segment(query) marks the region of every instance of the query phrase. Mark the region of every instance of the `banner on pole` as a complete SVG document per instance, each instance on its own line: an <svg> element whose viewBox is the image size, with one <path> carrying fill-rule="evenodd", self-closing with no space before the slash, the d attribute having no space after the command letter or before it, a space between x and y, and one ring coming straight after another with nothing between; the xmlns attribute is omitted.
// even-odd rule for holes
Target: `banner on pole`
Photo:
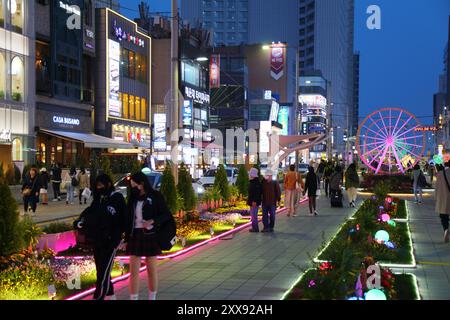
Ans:
<svg viewBox="0 0 450 320"><path fill-rule="evenodd" d="M220 86L220 55L218 54L213 54L212 56L211 54L210 65L210 88L219 88Z"/></svg>
<svg viewBox="0 0 450 320"><path fill-rule="evenodd" d="M270 50L271 54L271 75L275 80L279 80L284 74L285 54L285 46L282 44L275 44L273 45L272 45Z"/></svg>

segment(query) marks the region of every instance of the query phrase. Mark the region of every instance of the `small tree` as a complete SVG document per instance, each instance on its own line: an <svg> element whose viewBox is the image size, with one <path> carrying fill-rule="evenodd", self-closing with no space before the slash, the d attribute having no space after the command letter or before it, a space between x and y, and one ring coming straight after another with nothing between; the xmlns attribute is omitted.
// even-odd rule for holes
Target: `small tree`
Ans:
<svg viewBox="0 0 450 320"><path fill-rule="evenodd" d="M161 186L160 190L166 201L167 205L169 209L172 213L177 213L177 190L174 177L172 173L172 169L171 164L167 161L161 180Z"/></svg>
<svg viewBox="0 0 450 320"><path fill-rule="evenodd" d="M93 149L91 154L90 171L90 184L93 191L94 187L94 184L98 174L99 166L99 162L98 151L95 149Z"/></svg>
<svg viewBox="0 0 450 320"><path fill-rule="evenodd" d="M227 177L227 173L222 163L218 167L215 177L214 186L218 188L220 191L221 196L224 201L228 201L230 197L229 183Z"/></svg>
<svg viewBox="0 0 450 320"><path fill-rule="evenodd" d="M238 175L236 181L236 185L238 189L240 195L247 197L248 195L249 178L248 173L244 165L240 165Z"/></svg>
<svg viewBox="0 0 450 320"><path fill-rule="evenodd" d="M0 179L0 256L7 256L22 249L23 245L23 240L20 234L21 227L20 229L18 206L9 188L4 179Z"/></svg>
<svg viewBox="0 0 450 320"><path fill-rule="evenodd" d="M102 157L101 165L101 169L102 173L107 175L112 179L110 180L114 181L113 177L113 173L111 167L111 163L109 157L103 156L105 157Z"/></svg>
<svg viewBox="0 0 450 320"><path fill-rule="evenodd" d="M134 174L140 172L142 168L141 162L138 160L134 160L132 163L131 174ZM123 171L122 173L124 173Z"/></svg>
<svg viewBox="0 0 450 320"><path fill-rule="evenodd" d="M195 208L197 200L196 197L195 192L192 185L192 180L191 176L186 167L184 163L182 163L178 172L179 176L179 180L177 188L180 195L182 196L184 204L183 209L186 211L191 211Z"/></svg>

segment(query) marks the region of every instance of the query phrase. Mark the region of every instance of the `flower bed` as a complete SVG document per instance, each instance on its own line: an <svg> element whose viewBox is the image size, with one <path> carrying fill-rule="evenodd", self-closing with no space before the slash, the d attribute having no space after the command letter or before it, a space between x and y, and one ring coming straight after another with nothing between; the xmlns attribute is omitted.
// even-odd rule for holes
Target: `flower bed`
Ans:
<svg viewBox="0 0 450 320"><path fill-rule="evenodd" d="M381 182L383 182L387 184L391 193L412 193L412 182L410 176L406 174L392 175L383 175L365 174L361 183L360 187L369 192L373 192L378 184Z"/></svg>

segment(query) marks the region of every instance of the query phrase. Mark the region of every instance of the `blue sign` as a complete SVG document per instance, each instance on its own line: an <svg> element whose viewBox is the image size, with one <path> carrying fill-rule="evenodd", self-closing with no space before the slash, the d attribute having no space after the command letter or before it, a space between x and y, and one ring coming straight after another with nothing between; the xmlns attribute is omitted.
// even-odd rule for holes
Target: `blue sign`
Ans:
<svg viewBox="0 0 450 320"><path fill-rule="evenodd" d="M192 126L193 112L193 104L192 100L185 100L184 103L182 111L183 125L186 126Z"/></svg>
<svg viewBox="0 0 450 320"><path fill-rule="evenodd" d="M287 106L281 106L279 111L278 118L277 122L280 123L283 127L282 132L281 130L281 135L288 135L289 119L289 107Z"/></svg>

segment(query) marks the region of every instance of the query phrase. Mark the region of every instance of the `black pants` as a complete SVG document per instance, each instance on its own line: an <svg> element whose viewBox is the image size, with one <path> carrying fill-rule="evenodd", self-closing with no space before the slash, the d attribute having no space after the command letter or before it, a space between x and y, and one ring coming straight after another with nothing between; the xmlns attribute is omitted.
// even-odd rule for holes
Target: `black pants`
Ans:
<svg viewBox="0 0 450 320"><path fill-rule="evenodd" d="M440 214L441 224L444 230L444 231L449 229L449 215L447 214Z"/></svg>
<svg viewBox="0 0 450 320"><path fill-rule="evenodd" d="M54 198L56 199L60 199L60 193L61 195L60 189L60 185L62 184L58 182L58 183L53 182L52 184L54 193Z"/></svg>
<svg viewBox="0 0 450 320"><path fill-rule="evenodd" d="M36 197L33 193L32 195L26 196L23 198L24 206L24 212L28 212L28 207L32 207L31 208L33 212L33 214L36 210L38 197Z"/></svg>
<svg viewBox="0 0 450 320"><path fill-rule="evenodd" d="M108 244L100 245L94 248L94 258L96 267L97 277L96 284L96 288L93 296L94 300L104 300L105 296L110 296L114 294L114 289L113 285L111 281L111 271L114 264L114 259L116 254L117 248Z"/></svg>
<svg viewBox="0 0 450 320"><path fill-rule="evenodd" d="M329 184L329 179L324 179L324 182L325 186L324 186L327 198L329 195L330 190L329 192L329 186L330 182Z"/></svg>

